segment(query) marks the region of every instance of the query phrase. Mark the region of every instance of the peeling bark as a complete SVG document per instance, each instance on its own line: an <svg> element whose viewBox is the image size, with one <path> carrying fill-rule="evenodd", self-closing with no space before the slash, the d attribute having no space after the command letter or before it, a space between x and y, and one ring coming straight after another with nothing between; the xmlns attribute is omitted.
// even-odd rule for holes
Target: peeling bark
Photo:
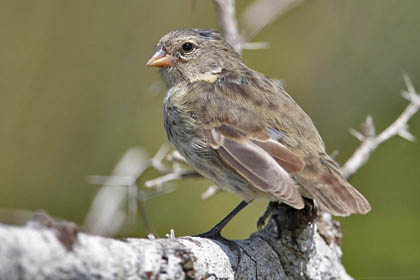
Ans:
<svg viewBox="0 0 420 280"><path fill-rule="evenodd" d="M329 245L318 231L312 210L299 211L281 205L264 229L252 234L249 239L236 241L222 239L216 240L194 237L186 237L159 239L138 239L132 238L121 240L79 233L70 251L61 242L53 228L30 224L23 226L0 225L0 279L177 279L350 279L341 263L341 250L333 237ZM327 219L324 223L332 222Z"/></svg>

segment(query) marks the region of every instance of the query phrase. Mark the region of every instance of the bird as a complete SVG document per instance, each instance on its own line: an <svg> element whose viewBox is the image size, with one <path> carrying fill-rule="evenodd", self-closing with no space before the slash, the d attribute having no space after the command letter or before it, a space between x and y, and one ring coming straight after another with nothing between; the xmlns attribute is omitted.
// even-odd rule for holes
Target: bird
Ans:
<svg viewBox="0 0 420 280"><path fill-rule="evenodd" d="M279 83L245 65L241 57L224 38L220 32L209 29L187 28L172 31L162 37L159 41L154 53L147 61L146 66L158 67L168 89L163 102L163 114L164 126L169 140L186 160L198 173L212 181L223 190L231 191L244 200L206 235L217 236L228 222L249 203L256 199L265 199L283 203L297 210L305 208L304 198L311 199L318 209L329 212L336 216L347 216L351 214L367 214L372 208L365 197L346 180L338 164L328 155L323 141L311 119L285 90Z"/></svg>

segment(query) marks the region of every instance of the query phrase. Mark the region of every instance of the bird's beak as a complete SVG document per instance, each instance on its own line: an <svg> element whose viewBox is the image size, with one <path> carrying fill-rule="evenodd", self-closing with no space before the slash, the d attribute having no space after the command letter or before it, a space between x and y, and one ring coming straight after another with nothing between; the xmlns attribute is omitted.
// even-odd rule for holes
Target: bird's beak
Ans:
<svg viewBox="0 0 420 280"><path fill-rule="evenodd" d="M172 66L174 66L175 58L168 54L167 54L166 50L162 47L158 47L155 52L149 59L146 63L146 66L157 67L164 68Z"/></svg>

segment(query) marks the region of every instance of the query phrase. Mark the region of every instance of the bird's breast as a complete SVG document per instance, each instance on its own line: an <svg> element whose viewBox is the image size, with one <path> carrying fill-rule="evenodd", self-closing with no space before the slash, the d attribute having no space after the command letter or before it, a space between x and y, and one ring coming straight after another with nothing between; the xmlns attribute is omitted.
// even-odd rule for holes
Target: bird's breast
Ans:
<svg viewBox="0 0 420 280"><path fill-rule="evenodd" d="M185 110L180 106L174 104L172 98L167 98L164 103L163 112L164 126L169 140L190 163L195 163L205 154L209 152L205 149L209 148L205 145L204 140L200 132L201 132L196 122L194 114Z"/></svg>

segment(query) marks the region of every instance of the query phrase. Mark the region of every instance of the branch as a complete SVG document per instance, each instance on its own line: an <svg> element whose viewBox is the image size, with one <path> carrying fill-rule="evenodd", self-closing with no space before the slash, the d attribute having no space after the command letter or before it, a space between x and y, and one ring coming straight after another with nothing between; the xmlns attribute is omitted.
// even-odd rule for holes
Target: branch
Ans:
<svg viewBox="0 0 420 280"><path fill-rule="evenodd" d="M203 200L207 200L209 199L218 193L223 191L222 189L217 186L213 185L212 185L208 187L206 191L201 194L201 199Z"/></svg>
<svg viewBox="0 0 420 280"><path fill-rule="evenodd" d="M278 214L275 219L271 219L267 227L262 231L252 234L249 239L238 241L214 240L195 237L185 237L175 238L174 233L169 234L167 239L156 239L150 235L149 239L132 239L118 240L80 233L76 234L76 241L70 246L65 246L55 228L47 228L31 223L23 227L0 225L0 279L33 279L35 275L39 279L235 279L350 279L340 262L341 250L336 243L329 244L316 232L316 224L307 219L312 215L304 211L291 211L283 207L283 214ZM277 226L281 222L281 232L277 232Z"/></svg>
<svg viewBox="0 0 420 280"><path fill-rule="evenodd" d="M241 38L239 34L236 20L235 15L235 0L213 0L216 6L217 12L218 14L219 26L226 41L240 54L242 50L242 42Z"/></svg>
<svg viewBox="0 0 420 280"><path fill-rule="evenodd" d="M152 158L148 158L147 154L143 149L136 147L130 148L120 160L113 171L111 176L89 176L88 180L93 184L103 184L93 201L90 210L86 216L83 228L86 232L107 236L113 236L118 233L127 219L126 208L127 201L129 210L130 217L134 220L139 208L145 225L147 230L151 231L145 212L144 202L152 198L173 191L169 188L162 189L162 184L168 180L159 179L149 185L156 189L147 192L138 190L137 183L148 168L152 168L165 175L164 177L172 180L189 176L191 177L198 173L185 169L179 166L186 161L176 152L169 152L169 146L165 143ZM164 159L168 161L168 164L163 163Z"/></svg>
<svg viewBox="0 0 420 280"><path fill-rule="evenodd" d="M237 22L235 16L235 0L213 0L216 6L220 29L226 41L240 54L243 49L264 49L269 47L269 43L265 42L249 42L266 26L273 22L275 19L291 10L301 4L305 0L264 0L254 1L246 10L240 20L242 28L242 32L239 32Z"/></svg>
<svg viewBox="0 0 420 280"><path fill-rule="evenodd" d="M201 177L201 176L198 172L190 170L176 170L172 172L165 175L145 182L145 186L151 188L149 187L154 187L158 188L160 187L165 183L175 180L185 178L197 177Z"/></svg>
<svg viewBox="0 0 420 280"><path fill-rule="evenodd" d="M305 0L260 0L258 1L254 1L245 11L240 20L240 25L242 28L241 34L244 41L250 41L265 27L274 21L279 17L284 14L301 4Z"/></svg>
<svg viewBox="0 0 420 280"><path fill-rule="evenodd" d="M369 115L366 120L362 125L362 132L358 132L354 130L350 130L352 134L361 141L361 144L347 161L341 169L346 177L350 177L352 175L362 166L367 162L371 154L380 144L394 136L398 135L410 141L414 141L415 139L408 130L408 122L411 118L420 108L420 95L417 94L408 76L404 74L404 80L406 84L407 90L402 93L403 97L409 100L409 104L400 116L387 128L378 135L376 135L372 118Z"/></svg>
<svg viewBox="0 0 420 280"><path fill-rule="evenodd" d="M147 155L143 149L134 147L128 150L120 160L114 169L111 176L89 176L88 181L94 184L104 184L96 195L86 216L83 228L86 232L108 236L113 236L118 233L126 220L127 215L125 206L127 201L133 193L138 197L136 181L151 164L147 159ZM132 212L132 207L130 207Z"/></svg>

